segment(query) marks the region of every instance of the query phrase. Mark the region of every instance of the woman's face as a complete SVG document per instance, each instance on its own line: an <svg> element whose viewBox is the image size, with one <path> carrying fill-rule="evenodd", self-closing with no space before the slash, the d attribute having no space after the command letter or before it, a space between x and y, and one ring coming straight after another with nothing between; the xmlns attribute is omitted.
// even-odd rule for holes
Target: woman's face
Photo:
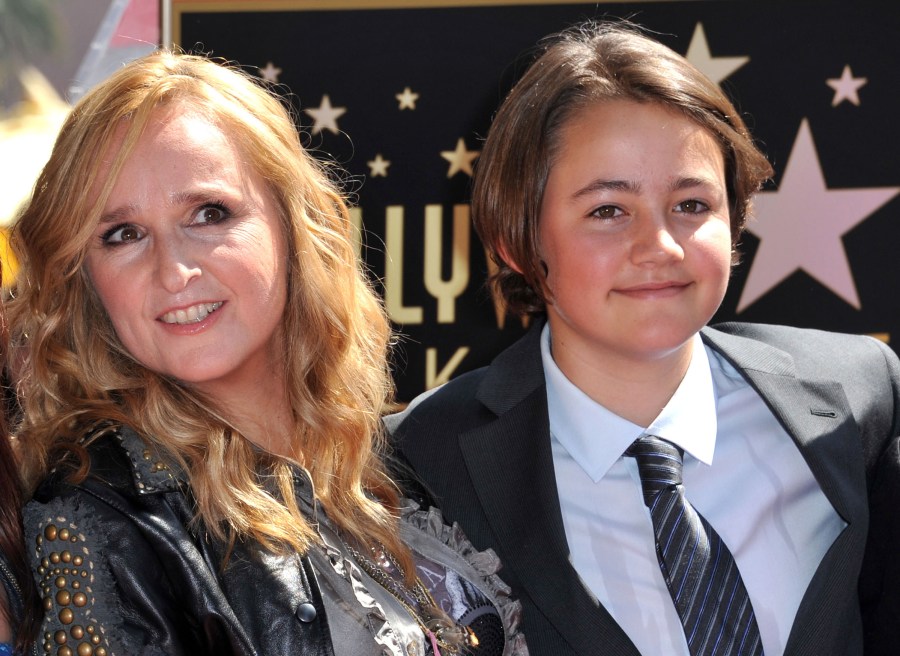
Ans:
<svg viewBox="0 0 900 656"><path fill-rule="evenodd" d="M573 116L562 128L558 152L548 177L539 220L539 250L546 267L547 311L553 337L554 358L567 360L573 369L586 368L584 374L616 364L633 365L688 353L691 337L713 316L725 293L730 271L731 253L730 220L722 152L716 139L706 130L684 116L655 104L616 100L589 106Z"/></svg>
<svg viewBox="0 0 900 656"><path fill-rule="evenodd" d="M220 129L182 103L156 111L125 164L106 203L87 252L86 264L88 275L123 345L135 359L154 372L175 378L208 393L231 393L267 380L282 360L280 330L287 294L287 250L276 203L262 178L244 163L244 156ZM106 157L113 159L115 146Z"/></svg>

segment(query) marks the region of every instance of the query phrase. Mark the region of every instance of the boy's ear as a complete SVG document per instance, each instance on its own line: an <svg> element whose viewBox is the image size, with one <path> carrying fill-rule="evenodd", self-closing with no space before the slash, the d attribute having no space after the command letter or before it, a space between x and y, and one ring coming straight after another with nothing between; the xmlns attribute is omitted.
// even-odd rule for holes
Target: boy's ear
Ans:
<svg viewBox="0 0 900 656"><path fill-rule="evenodd" d="M503 242L498 245L497 251L502 259L512 270L521 275L523 273L522 269L514 259L510 257L507 247Z"/></svg>

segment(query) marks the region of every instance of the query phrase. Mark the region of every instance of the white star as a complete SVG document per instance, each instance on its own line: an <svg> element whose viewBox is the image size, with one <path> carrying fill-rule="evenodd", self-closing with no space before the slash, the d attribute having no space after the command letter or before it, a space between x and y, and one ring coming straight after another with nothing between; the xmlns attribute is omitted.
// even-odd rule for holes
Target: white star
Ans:
<svg viewBox="0 0 900 656"><path fill-rule="evenodd" d="M442 151L440 156L451 163L447 174L448 179L459 172L463 172L471 176L473 172L472 167L472 163L479 155L481 151L467 151L465 141L459 137L454 151Z"/></svg>
<svg viewBox="0 0 900 656"><path fill-rule="evenodd" d="M759 238L760 242L737 308L739 313L797 270L803 270L858 310L861 305L841 237L900 192L900 187L827 189L808 122L804 118L787 163L778 191L761 193L754 199L756 219L748 223L748 230Z"/></svg>
<svg viewBox="0 0 900 656"><path fill-rule="evenodd" d="M302 110L314 119L314 124L312 128L312 133L316 134L326 129L335 134L339 134L339 129L337 123L337 119L347 111L345 107L332 107L328 94L323 95L319 108L313 109L308 109Z"/></svg>
<svg viewBox="0 0 900 656"><path fill-rule="evenodd" d="M282 69L275 66L270 60L264 68L259 69L259 72L262 78L268 82L277 84L279 75L282 73Z"/></svg>
<svg viewBox="0 0 900 656"><path fill-rule="evenodd" d="M395 98L399 101L399 110L409 109L414 111L416 108L415 104L418 99L420 94L412 92L411 88L407 86L402 93L395 94Z"/></svg>
<svg viewBox="0 0 900 656"><path fill-rule="evenodd" d="M367 161L367 164L370 169L370 173L371 177L387 177L388 173L387 170L392 163L388 160L383 159L382 154L377 153L374 160Z"/></svg>
<svg viewBox="0 0 900 656"><path fill-rule="evenodd" d="M717 84L719 84L742 66L751 60L749 56L733 57L712 57L702 23L698 22L696 26L685 58Z"/></svg>
<svg viewBox="0 0 900 656"><path fill-rule="evenodd" d="M832 106L836 106L846 100L858 106L860 105L860 100L858 94L858 90L868 82L867 78L854 78L849 65L845 65L841 77L827 79L826 83L836 91L832 102Z"/></svg>

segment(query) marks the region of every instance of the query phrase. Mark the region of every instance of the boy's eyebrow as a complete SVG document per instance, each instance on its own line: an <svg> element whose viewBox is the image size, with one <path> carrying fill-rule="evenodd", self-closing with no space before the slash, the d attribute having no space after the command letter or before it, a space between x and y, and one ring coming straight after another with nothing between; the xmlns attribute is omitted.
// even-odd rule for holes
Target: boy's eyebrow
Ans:
<svg viewBox="0 0 900 656"><path fill-rule="evenodd" d="M701 186L708 186L715 183L711 180L706 178L696 177L677 178L672 184L671 187L671 191L676 191Z"/></svg>
<svg viewBox="0 0 900 656"><path fill-rule="evenodd" d="M641 186L639 182L624 180L595 179L575 192L572 196L573 200L599 191L619 191L639 194L641 191ZM708 186L715 183L711 180L699 177L685 177L674 180L670 186L670 191L677 191L685 189L703 186Z"/></svg>
<svg viewBox="0 0 900 656"><path fill-rule="evenodd" d="M635 193L639 193L641 189L640 183L624 180L617 180L597 179L592 181L577 191L573 195L573 199L577 199L583 196L600 191L621 191Z"/></svg>

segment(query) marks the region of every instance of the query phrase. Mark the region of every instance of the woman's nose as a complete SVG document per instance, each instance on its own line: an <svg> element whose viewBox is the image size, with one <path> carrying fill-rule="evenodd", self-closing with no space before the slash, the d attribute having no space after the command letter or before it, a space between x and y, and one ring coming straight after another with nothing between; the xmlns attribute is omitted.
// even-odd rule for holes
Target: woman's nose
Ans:
<svg viewBox="0 0 900 656"><path fill-rule="evenodd" d="M192 279L201 275L201 269L194 256L190 244L176 236L170 236L156 240L155 248L156 266L158 280L165 290L171 293L176 293L184 290Z"/></svg>

